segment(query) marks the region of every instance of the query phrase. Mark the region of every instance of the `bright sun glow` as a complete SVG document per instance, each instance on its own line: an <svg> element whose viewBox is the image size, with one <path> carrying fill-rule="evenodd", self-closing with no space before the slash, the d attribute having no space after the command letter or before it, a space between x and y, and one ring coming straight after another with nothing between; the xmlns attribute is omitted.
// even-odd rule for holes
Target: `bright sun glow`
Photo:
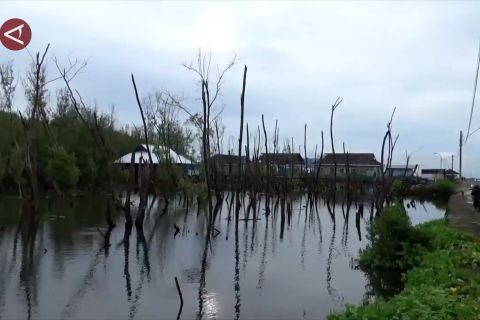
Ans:
<svg viewBox="0 0 480 320"><path fill-rule="evenodd" d="M205 50L210 50L213 52L223 52L232 51L234 48L234 29L232 21L225 12L216 11L210 13L202 19L198 27L194 40L194 44L195 46Z"/></svg>

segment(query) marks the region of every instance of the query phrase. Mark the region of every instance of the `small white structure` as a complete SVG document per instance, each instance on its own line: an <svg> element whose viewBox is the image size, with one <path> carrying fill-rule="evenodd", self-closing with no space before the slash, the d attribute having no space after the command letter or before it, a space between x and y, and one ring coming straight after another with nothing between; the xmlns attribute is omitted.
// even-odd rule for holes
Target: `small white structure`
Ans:
<svg viewBox="0 0 480 320"><path fill-rule="evenodd" d="M429 181L436 181L445 178L446 170L444 169L422 169L421 172L421 177L428 180Z"/></svg>
<svg viewBox="0 0 480 320"><path fill-rule="evenodd" d="M161 146L157 146L149 145L151 155L153 164L155 166L163 162L171 161L171 163L175 164L183 168L189 176L198 175L198 169L196 165L190 160L178 154L174 151L168 148ZM131 152L122 156L113 163L118 164L123 167L128 168L131 162L132 152L134 155L134 164L137 166L143 163L149 163L149 156L147 146L146 144L141 144Z"/></svg>

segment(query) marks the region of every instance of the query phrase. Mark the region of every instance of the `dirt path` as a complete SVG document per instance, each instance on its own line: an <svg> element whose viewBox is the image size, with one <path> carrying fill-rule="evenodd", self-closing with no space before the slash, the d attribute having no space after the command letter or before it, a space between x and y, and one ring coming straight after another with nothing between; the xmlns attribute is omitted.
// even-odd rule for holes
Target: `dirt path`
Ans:
<svg viewBox="0 0 480 320"><path fill-rule="evenodd" d="M458 192L451 197L449 201L448 208L448 214L447 218L449 225L455 228L466 231L475 236L480 238L480 212L477 212L473 207L473 202L470 193L470 185L468 182L460 186Z"/></svg>

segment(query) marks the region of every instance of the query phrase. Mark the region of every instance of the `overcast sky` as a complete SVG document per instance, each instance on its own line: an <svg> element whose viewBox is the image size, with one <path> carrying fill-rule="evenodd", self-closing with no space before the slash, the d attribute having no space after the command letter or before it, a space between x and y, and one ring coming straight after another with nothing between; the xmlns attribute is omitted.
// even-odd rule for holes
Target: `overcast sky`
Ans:
<svg viewBox="0 0 480 320"><path fill-rule="evenodd" d="M47 43L51 44L50 54L65 62L69 56L89 60L86 71L75 79L74 84L86 100L107 111L113 103L120 123L139 123L140 119L130 80L130 73L134 72L142 96L155 89L166 89L191 98L185 102L193 112L201 112L195 77L180 65L195 59L198 49L211 50L214 63L223 66L235 53L239 59L238 64L226 76L222 98L225 107L223 120L227 128L225 141L238 133L242 73L244 64L248 66L245 122L256 128L263 113L271 133L278 118L281 140L293 137L296 145L303 144L304 123L309 127L307 141L310 156L319 140L321 130L328 132L330 106L338 96L344 99L336 114L334 127L338 151L344 141L349 152L373 152L379 157L382 137L393 108L397 107L393 130L400 135L394 163L405 163L405 152L413 153L412 162L424 167L439 167L440 159L433 153L455 154L455 166L457 170L459 130L467 130L480 34L480 2L341 2L179 2L98 2L76 1L72 3L54 2L1 2L0 6L0 23L14 16L26 20L32 28L33 37L28 49L31 53L44 49ZM480 175L480 132L469 140L464 151L464 176ZM0 62L13 60L17 72L24 73L30 58L27 50L13 52L0 47ZM472 128L480 127L480 109L474 114ZM24 103L20 90L15 100L20 109ZM55 103L54 89L62 83L52 83L51 105ZM49 76L55 77L54 65L50 61Z"/></svg>

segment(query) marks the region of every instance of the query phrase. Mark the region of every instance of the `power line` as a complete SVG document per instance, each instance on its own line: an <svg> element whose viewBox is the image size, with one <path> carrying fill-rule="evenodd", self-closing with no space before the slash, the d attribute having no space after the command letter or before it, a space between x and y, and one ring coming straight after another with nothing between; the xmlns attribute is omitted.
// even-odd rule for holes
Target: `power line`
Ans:
<svg viewBox="0 0 480 320"><path fill-rule="evenodd" d="M476 94L477 85L479 72L480 64L480 43L479 45L479 49L477 62L476 73L474 83L473 97L472 100L471 109L469 118L469 122L466 136L465 137L465 141L464 143L465 145L470 135L471 124L473 116L474 106Z"/></svg>

